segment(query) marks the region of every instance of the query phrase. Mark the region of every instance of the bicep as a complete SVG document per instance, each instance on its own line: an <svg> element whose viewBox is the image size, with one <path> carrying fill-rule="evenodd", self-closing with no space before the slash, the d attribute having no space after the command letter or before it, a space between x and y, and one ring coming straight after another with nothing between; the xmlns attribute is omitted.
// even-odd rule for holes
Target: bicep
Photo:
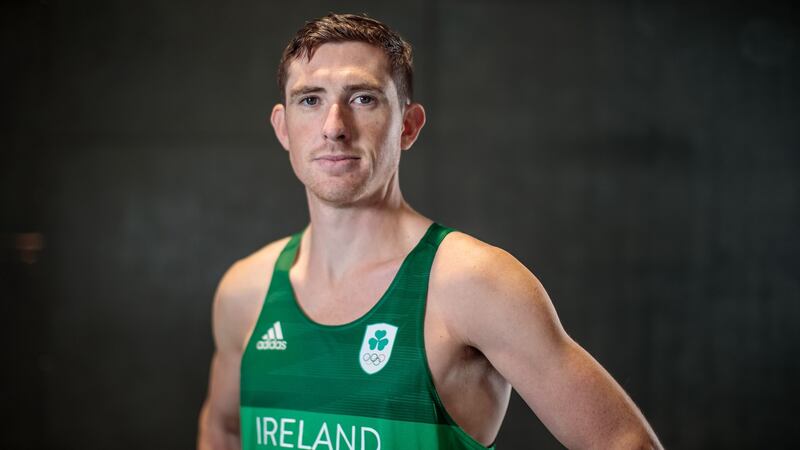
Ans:
<svg viewBox="0 0 800 450"><path fill-rule="evenodd" d="M563 341L554 344L554 348L548 349L547 358L532 352L523 352L515 358L505 355L494 355L498 368L507 378L550 431L568 448L627 448L620 443L628 439L637 439L647 435L644 420L638 410L622 389L601 365L587 352L567 336Z"/></svg>
<svg viewBox="0 0 800 450"><path fill-rule="evenodd" d="M648 427L641 414L622 389L597 361L569 337L562 327L548 295L537 279L513 257L500 257L505 262L498 273L497 286L491 286L486 290L477 290L489 296L476 303L477 313L470 316L480 318L481 326L475 321L465 321L472 324L469 333L471 344L482 352L501 375L513 386L552 433L569 448L605 447L611 443L620 444L627 439L638 439L649 434Z"/></svg>
<svg viewBox="0 0 800 450"><path fill-rule="evenodd" d="M198 448L202 450L209 449L226 449L231 450L240 448L239 428L238 373L238 359L215 351L211 365L208 394L201 413L200 424L200 432L198 438Z"/></svg>
<svg viewBox="0 0 800 450"><path fill-rule="evenodd" d="M208 391L201 415L201 433L200 439L201 447L230 449L238 448L239 420L239 376L242 348L241 342L242 336L240 321L241 312L235 294L235 284L230 270L220 283L214 301L212 311L212 319L215 348L210 367Z"/></svg>
<svg viewBox="0 0 800 450"><path fill-rule="evenodd" d="M210 417L219 426L230 432L238 432L239 424L239 360L236 356L224 353L215 352L211 365L208 397L207 401Z"/></svg>

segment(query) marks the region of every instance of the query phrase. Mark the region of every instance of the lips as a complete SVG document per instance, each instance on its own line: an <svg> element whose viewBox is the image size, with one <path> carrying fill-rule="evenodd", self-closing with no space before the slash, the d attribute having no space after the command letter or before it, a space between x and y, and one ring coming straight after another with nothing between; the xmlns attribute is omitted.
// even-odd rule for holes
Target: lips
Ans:
<svg viewBox="0 0 800 450"><path fill-rule="evenodd" d="M358 170L360 166L360 157L354 155L342 154L325 154L314 159L314 164L330 176L341 176L347 173Z"/></svg>
<svg viewBox="0 0 800 450"><path fill-rule="evenodd" d="M332 161L333 162L345 160L355 159L359 159L359 157L350 155L327 155L316 158L318 160Z"/></svg>

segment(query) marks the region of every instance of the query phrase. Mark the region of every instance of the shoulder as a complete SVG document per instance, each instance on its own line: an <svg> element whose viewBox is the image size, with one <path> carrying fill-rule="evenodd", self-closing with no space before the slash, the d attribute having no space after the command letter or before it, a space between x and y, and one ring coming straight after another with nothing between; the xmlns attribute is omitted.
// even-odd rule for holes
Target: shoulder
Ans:
<svg viewBox="0 0 800 450"><path fill-rule="evenodd" d="M288 236L272 242L251 254L234 262L227 270L220 281L217 292L217 300L234 300L252 293L256 286L263 289L263 281L269 282L269 277L278 257L290 238ZM263 279L266 274L268 279Z"/></svg>
<svg viewBox="0 0 800 450"><path fill-rule="evenodd" d="M219 350L240 351L257 317L267 292L276 260L290 238L285 237L272 242L253 253L237 261L231 265L222 277L217 288L213 304L213 325L215 341Z"/></svg>
<svg viewBox="0 0 800 450"><path fill-rule="evenodd" d="M476 291L480 293L523 293L532 289L538 291L542 286L533 273L508 251L484 242L465 233L455 231L448 234L440 245L435 258L431 276L444 288L451 292L458 289L467 292Z"/></svg>
<svg viewBox="0 0 800 450"><path fill-rule="evenodd" d="M476 338L494 328L505 329L518 321L523 322L519 325L547 328L558 325L549 297L539 280L530 270L508 251L484 242L467 234L455 231L448 234L439 247L431 271L430 288L449 319L449 328L467 344L478 347Z"/></svg>

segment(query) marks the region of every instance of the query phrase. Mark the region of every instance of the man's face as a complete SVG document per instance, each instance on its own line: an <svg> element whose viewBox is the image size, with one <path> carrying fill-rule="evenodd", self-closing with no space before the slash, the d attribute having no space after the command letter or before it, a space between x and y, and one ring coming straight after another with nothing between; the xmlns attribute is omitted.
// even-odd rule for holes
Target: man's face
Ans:
<svg viewBox="0 0 800 450"><path fill-rule="evenodd" d="M322 200L340 206L352 204L383 190L396 174L401 150L410 147L424 121L424 112L419 105L414 105L411 120L422 118L409 140L407 128L414 128L415 123L403 118L411 107L401 108L387 58L379 48L362 42L323 43L316 51L310 61L303 58L293 60L289 66L286 87L286 105L276 105L272 114L272 124L281 143L289 153L294 172L310 192Z"/></svg>

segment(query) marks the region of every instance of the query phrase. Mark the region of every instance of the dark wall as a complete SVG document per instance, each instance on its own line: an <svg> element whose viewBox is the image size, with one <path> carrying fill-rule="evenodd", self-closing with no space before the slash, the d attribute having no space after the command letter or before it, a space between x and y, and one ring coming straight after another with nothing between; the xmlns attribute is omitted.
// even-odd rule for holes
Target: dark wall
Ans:
<svg viewBox="0 0 800 450"><path fill-rule="evenodd" d="M426 105L430 118L419 142L403 158L401 176L406 197L420 212L510 251L535 272L547 288L567 330L613 374L642 409L668 448L765 448L781 445L794 428L800 346L798 289L800 136L800 39L796 9L788 2L735 3L640 1L557 2L421 1L340 3L336 11L365 11L393 25L414 44L418 100ZM0 28L3 63L0 93L0 232L2 236L2 324L6 353L2 377L3 449L186 449L194 444L197 413L205 393L211 351L210 306L217 280L230 263L270 241L299 229L307 220L304 193L265 120L277 97L273 74L282 46L304 21L333 9L328 2L118 2L3 2ZM498 439L499 449L560 447L516 395Z"/></svg>

